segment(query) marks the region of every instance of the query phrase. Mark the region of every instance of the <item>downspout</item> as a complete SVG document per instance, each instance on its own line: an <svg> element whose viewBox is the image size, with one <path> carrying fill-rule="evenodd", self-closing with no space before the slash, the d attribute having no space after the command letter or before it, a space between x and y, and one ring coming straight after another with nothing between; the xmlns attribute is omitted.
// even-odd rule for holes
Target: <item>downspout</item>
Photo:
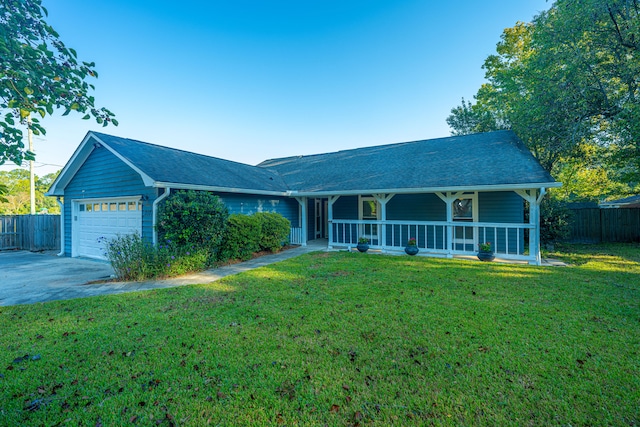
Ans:
<svg viewBox="0 0 640 427"><path fill-rule="evenodd" d="M61 200L60 196L56 196L56 200L60 208L61 216L60 220L61 218L60 224L61 222L60 231L60 243L61 249L60 253L57 254L57 256L64 256L65 252L65 231L64 233L65 227L64 229L65 219L64 204Z"/></svg>
<svg viewBox="0 0 640 427"><path fill-rule="evenodd" d="M152 236L152 242L155 247L157 243L157 231L156 227L157 219L158 204L163 200L170 195L171 187L165 187L164 190L165 190L163 194L155 199L152 205L152 227L153 231Z"/></svg>

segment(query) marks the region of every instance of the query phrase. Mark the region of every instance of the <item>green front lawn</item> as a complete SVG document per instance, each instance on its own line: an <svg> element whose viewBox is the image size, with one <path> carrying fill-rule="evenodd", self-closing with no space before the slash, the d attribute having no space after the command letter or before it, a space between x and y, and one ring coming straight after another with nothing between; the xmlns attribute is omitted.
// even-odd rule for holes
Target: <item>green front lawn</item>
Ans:
<svg viewBox="0 0 640 427"><path fill-rule="evenodd" d="M206 285L33 305L0 308L0 425L71 425L75 426L154 425L328 425L332 426L379 425L560 425L640 425L640 247L636 245L609 245L590 255L588 247L564 247L550 255L570 260L574 266L551 268L401 256L380 256L356 253L315 253Z"/></svg>

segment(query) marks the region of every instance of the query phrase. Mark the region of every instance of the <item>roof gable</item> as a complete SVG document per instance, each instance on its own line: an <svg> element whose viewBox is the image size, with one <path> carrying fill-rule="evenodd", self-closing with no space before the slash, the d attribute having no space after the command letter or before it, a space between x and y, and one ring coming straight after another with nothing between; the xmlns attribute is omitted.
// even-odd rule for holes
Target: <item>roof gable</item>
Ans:
<svg viewBox="0 0 640 427"><path fill-rule="evenodd" d="M48 192L49 195L62 195L64 188L87 158L91 151L100 145L110 151L138 173L147 186L172 186L176 188L191 188L214 189L221 191L239 191L284 194L287 190L287 186L277 173L266 169L181 150L95 132L89 132Z"/></svg>

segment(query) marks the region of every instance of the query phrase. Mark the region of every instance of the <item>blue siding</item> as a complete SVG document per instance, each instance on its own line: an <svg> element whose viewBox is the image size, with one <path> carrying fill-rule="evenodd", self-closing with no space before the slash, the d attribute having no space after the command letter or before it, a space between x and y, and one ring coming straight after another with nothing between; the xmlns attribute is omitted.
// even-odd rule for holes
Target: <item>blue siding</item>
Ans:
<svg viewBox="0 0 640 427"><path fill-rule="evenodd" d="M428 221L446 221L446 204L435 194L430 193L428 194L402 194L396 195L387 203L386 212L386 220Z"/></svg>
<svg viewBox="0 0 640 427"><path fill-rule="evenodd" d="M521 196L513 192L498 192L484 193L478 193L479 222L486 222L524 223L524 202Z"/></svg>
<svg viewBox="0 0 640 427"><path fill-rule="evenodd" d="M478 198L479 222L485 222L516 223L524 223L524 202L522 198L514 192L493 192L489 193L479 193ZM493 228L481 229L479 231L479 241L487 240L493 243L495 249L505 253L508 240L508 252L512 254L518 253L523 255L525 247L525 240L523 234L518 238L516 230L509 230L506 237L504 229L497 229L498 235L496 240ZM517 252L518 242L520 250Z"/></svg>
<svg viewBox="0 0 640 427"><path fill-rule="evenodd" d="M342 219L349 220L347 219L357 220L359 215L358 206L358 196L343 196L339 197L333 205L333 219Z"/></svg>
<svg viewBox="0 0 640 427"><path fill-rule="evenodd" d="M71 256L72 219L72 201L79 199L136 196L146 195L148 200L143 202L142 221L142 238L150 242L152 238L152 203L156 196L156 189L149 187L145 187L143 182L139 175L123 162L105 148L97 148L92 152L66 187L64 198L64 225L65 229L64 250L66 256Z"/></svg>
<svg viewBox="0 0 640 427"><path fill-rule="evenodd" d="M295 199L287 197L228 193L216 193L228 208L230 214L243 214L250 215L259 212L268 212L279 213L290 221L292 227L299 227L299 204Z"/></svg>

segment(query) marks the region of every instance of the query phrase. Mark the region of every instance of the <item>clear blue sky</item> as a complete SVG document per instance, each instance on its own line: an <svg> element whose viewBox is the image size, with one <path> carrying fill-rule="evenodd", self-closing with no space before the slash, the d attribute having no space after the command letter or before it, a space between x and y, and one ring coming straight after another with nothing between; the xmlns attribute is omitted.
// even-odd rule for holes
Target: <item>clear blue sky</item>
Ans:
<svg viewBox="0 0 640 427"><path fill-rule="evenodd" d="M450 132L445 119L462 98L471 99L484 80L483 60L494 51L503 30L519 21L530 21L536 14L551 7L545 0L504 0L440 2L425 0L126 0L95 1L79 0L42 0L49 11L48 20L68 46L76 49L81 60L96 62L99 78L94 80L96 104L110 108L116 114L121 126L102 128L93 121L83 121L79 114L44 119L47 135L35 138L38 176L57 170L65 164L89 129L251 164L272 158L447 136Z"/></svg>

